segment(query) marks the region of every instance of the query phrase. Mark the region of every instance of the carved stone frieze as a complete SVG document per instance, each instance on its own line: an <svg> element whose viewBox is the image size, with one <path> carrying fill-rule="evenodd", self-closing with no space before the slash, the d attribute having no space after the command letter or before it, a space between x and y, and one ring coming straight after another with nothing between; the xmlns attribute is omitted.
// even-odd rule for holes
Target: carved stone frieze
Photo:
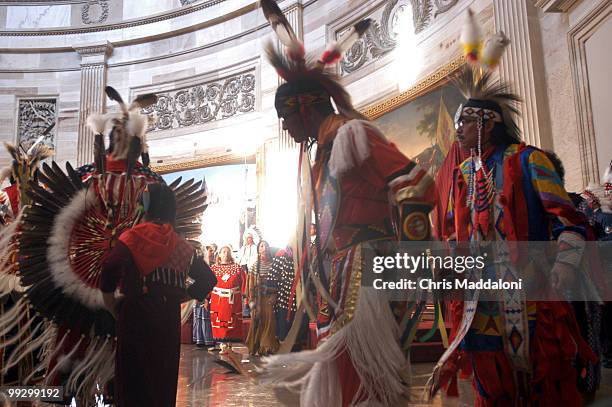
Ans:
<svg viewBox="0 0 612 407"><path fill-rule="evenodd" d="M403 16L412 11L413 28L415 33L419 33L429 26L438 16L448 11L457 4L459 0L389 0L385 5L362 17L370 17L373 21L371 27L365 34L363 38L357 41L346 53L341 63L341 74L346 75L356 71L370 62L383 57L396 48L398 32L401 30L400 23L405 20ZM336 32L336 39L341 37L350 27L345 27Z"/></svg>
<svg viewBox="0 0 612 407"><path fill-rule="evenodd" d="M56 99L20 99L18 105L18 142L26 151L42 134L47 128L56 122L56 112L57 106ZM54 128L43 138L43 143L53 148L55 143L55 137L56 129Z"/></svg>
<svg viewBox="0 0 612 407"><path fill-rule="evenodd" d="M246 113L255 110L256 98L255 94L256 86L255 71L253 70L223 79L208 82L157 94L158 100L156 104L142 111L151 118L150 131L166 130L203 124L224 119Z"/></svg>
<svg viewBox="0 0 612 407"><path fill-rule="evenodd" d="M92 24L99 24L105 22L109 16L110 8L109 2L106 0L93 0L95 1L90 1L83 5L81 13L82 22L87 25Z"/></svg>
<svg viewBox="0 0 612 407"><path fill-rule="evenodd" d="M181 6L189 5L194 3L199 0L180 0Z"/></svg>

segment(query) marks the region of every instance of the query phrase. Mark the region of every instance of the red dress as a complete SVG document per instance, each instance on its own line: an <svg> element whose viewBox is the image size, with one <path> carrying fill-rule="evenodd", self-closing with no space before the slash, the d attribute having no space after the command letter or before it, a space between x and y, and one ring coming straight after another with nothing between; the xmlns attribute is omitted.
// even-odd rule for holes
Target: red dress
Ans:
<svg viewBox="0 0 612 407"><path fill-rule="evenodd" d="M242 294L246 277L238 264L232 264L216 264L211 267L217 278L217 284L212 291L210 304L211 314L211 320L214 340L222 342L238 342L242 340Z"/></svg>

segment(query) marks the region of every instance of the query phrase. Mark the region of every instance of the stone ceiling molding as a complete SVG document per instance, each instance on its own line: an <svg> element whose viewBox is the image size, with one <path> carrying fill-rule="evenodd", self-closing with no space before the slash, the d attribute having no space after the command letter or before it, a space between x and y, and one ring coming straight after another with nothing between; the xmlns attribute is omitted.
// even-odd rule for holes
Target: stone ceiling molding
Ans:
<svg viewBox="0 0 612 407"><path fill-rule="evenodd" d="M535 6L541 8L544 12L548 12L563 13L567 12L576 4L581 0L535 0L534 3Z"/></svg>
<svg viewBox="0 0 612 407"><path fill-rule="evenodd" d="M109 15L110 11L110 6L108 0L96 0L94 1L90 1L83 5L81 12L81 18L83 23L87 25L94 24L98 24L102 23L106 21ZM92 19L90 15L91 10L91 6L95 6L94 8L99 8L100 14L97 18Z"/></svg>
<svg viewBox="0 0 612 407"><path fill-rule="evenodd" d="M401 14L408 12L408 7L412 7L414 32L418 34L426 28L440 15L450 10L457 4L459 0L392 0L385 2L380 2L372 9L363 13L344 20L344 24L338 24L333 29L333 39L338 40L358 19L371 18L373 23L362 39L356 42L347 52L340 65L340 71L342 76L353 73L372 62L381 59L396 48L397 42L398 25L401 20Z"/></svg>
<svg viewBox="0 0 612 407"><path fill-rule="evenodd" d="M181 6L189 5L194 3L199 0L180 0Z"/></svg>
<svg viewBox="0 0 612 407"><path fill-rule="evenodd" d="M56 36L76 34L116 30L144 25L163 21L179 17L215 6L228 0L209 0L194 4L156 15L117 23L70 28L35 30L10 30L0 31L0 37L7 36ZM256 3L255 1L252 6L255 7Z"/></svg>
<svg viewBox="0 0 612 407"><path fill-rule="evenodd" d="M581 160L583 185L585 187L592 182L599 183L600 178L597 151L595 129L593 119L593 114L587 65L586 43L598 29L602 25L612 16L612 0L601 0L596 7L570 30L568 34L572 80L574 87L576 113L578 120L578 128L579 148Z"/></svg>

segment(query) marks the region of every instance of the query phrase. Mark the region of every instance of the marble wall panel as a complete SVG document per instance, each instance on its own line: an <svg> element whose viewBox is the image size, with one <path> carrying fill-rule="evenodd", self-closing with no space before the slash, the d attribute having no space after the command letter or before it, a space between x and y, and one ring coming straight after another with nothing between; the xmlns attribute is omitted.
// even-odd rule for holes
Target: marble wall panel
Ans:
<svg viewBox="0 0 612 407"><path fill-rule="evenodd" d="M138 18L170 10L181 5L178 0L139 0L137 1L124 1L123 6L123 17L126 19Z"/></svg>
<svg viewBox="0 0 612 407"><path fill-rule="evenodd" d="M0 7L0 29L2 29L2 30L6 28L6 24L7 8L5 7Z"/></svg>
<svg viewBox="0 0 612 407"><path fill-rule="evenodd" d="M71 18L71 6L67 4L65 5L26 6L10 6L6 8L6 23L5 27L8 29L36 29L54 27L65 27L70 26Z"/></svg>
<svg viewBox="0 0 612 407"><path fill-rule="evenodd" d="M577 125L575 109L573 104L574 96L567 39L565 35L569 29L568 15L559 13L547 13L539 12L542 40L544 51L544 60L546 75L546 83L551 120L551 132L553 140L553 149L560 157L566 170L566 185L569 190L577 190L581 188L582 181L580 157L577 152Z"/></svg>

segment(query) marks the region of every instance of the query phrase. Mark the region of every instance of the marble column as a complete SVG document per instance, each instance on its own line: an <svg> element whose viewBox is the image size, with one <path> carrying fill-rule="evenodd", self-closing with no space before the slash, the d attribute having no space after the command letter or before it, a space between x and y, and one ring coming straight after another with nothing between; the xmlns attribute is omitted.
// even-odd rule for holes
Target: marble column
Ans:
<svg viewBox="0 0 612 407"><path fill-rule="evenodd" d="M75 46L74 49L81 57L81 76L80 99L80 108L77 151L77 165L81 165L89 163L93 161L93 153L94 137L93 133L86 125L86 120L89 115L93 113L103 113L105 109L105 97L104 89L106 85L107 67L107 59L112 54L113 47L110 42L95 44L89 44L81 46Z"/></svg>
<svg viewBox="0 0 612 407"><path fill-rule="evenodd" d="M303 7L302 0L298 0L283 10L283 11L288 21L294 30L298 38L303 41ZM281 121L279 119L279 128L278 147L279 151L288 151L297 149L297 145L290 136L288 132L283 130ZM279 77L279 85L281 85L284 81ZM279 47L280 43L278 43Z"/></svg>
<svg viewBox="0 0 612 407"><path fill-rule="evenodd" d="M537 12L531 0L493 0L495 25L496 31L502 31L510 38L511 42L502 59L499 70L501 78L511 83L514 92L518 94L524 101L520 107L522 114L517 120L523 139L526 143L545 148L551 148L552 144L546 87L544 76L543 56L541 48L541 40L538 34L538 25Z"/></svg>

